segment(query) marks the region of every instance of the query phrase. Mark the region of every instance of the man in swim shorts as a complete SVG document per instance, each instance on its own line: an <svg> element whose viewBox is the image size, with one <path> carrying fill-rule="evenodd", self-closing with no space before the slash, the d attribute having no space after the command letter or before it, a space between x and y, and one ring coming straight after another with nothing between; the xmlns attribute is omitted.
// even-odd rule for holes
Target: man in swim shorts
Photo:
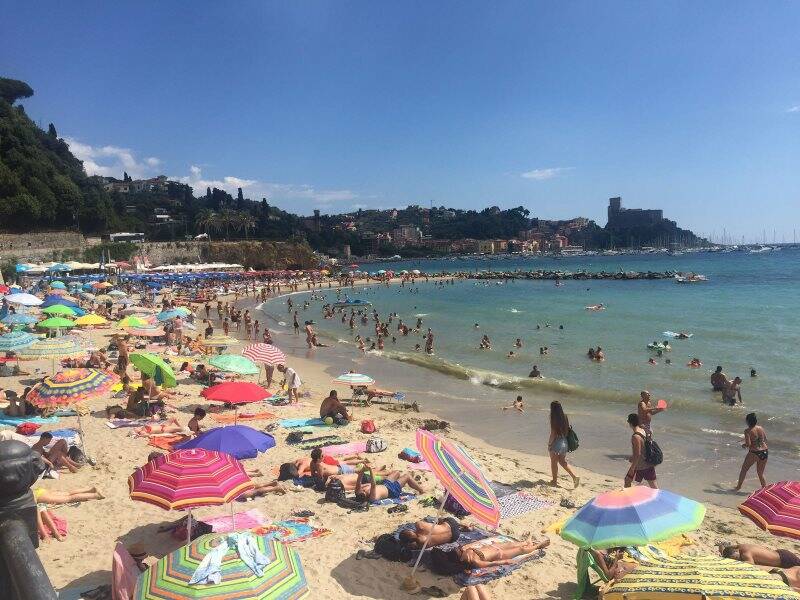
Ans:
<svg viewBox="0 0 800 600"><path fill-rule="evenodd" d="M795 567L800 567L800 556L789 550L783 549L774 549L753 544L738 544L721 548L721 554L723 557L750 563L755 565L788 569Z"/></svg>
<svg viewBox="0 0 800 600"><path fill-rule="evenodd" d="M368 500L372 502L384 499L393 499L400 498L403 492L403 487L407 485L416 492L420 494L424 493L424 489L416 481L410 473L399 474L396 472L391 473L385 477L381 483L376 483L376 478L372 476L372 469L366 466L363 472L359 473L355 488L355 499L361 502ZM363 483L365 475L370 477L370 483Z"/></svg>

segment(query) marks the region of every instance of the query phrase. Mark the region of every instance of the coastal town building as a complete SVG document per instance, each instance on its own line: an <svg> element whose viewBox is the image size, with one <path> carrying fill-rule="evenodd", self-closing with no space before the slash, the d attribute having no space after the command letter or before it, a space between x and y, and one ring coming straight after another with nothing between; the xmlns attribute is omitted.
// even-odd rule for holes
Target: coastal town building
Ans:
<svg viewBox="0 0 800 600"><path fill-rule="evenodd" d="M656 225L664 221L663 210L659 209L631 209L622 207L621 201L621 197L613 197L609 199L608 214L608 222L607 227L610 229L627 229L639 227L644 227Z"/></svg>

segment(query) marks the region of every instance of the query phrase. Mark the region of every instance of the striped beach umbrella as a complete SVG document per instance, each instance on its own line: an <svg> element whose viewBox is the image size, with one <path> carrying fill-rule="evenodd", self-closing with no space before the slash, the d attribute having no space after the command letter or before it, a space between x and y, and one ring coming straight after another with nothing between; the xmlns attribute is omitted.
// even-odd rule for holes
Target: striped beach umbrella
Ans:
<svg viewBox="0 0 800 600"><path fill-rule="evenodd" d="M39 338L26 332L19 331L15 331L0 336L0 352L18 351L28 347L37 341Z"/></svg>
<svg viewBox="0 0 800 600"><path fill-rule="evenodd" d="M208 387L201 391L201 396L209 400L233 404L242 404L262 401L272 396L271 392L260 386L254 383L248 382L225 382Z"/></svg>
<svg viewBox="0 0 800 600"><path fill-rule="evenodd" d="M439 437L423 429L418 429L416 433L416 444L419 451L430 466L431 470L449 494L477 519L492 528L496 528L500 520L500 507L497 499L481 469L462 447L453 442Z"/></svg>
<svg viewBox="0 0 800 600"><path fill-rule="evenodd" d="M371 385L375 383L375 380L371 377L367 375L355 373L345 373L340 375L333 380L336 382L351 385Z"/></svg>
<svg viewBox="0 0 800 600"><path fill-rule="evenodd" d="M173 369L160 357L152 353L140 352L135 352L130 354L130 361L138 370L154 380L156 384L166 388L177 387L177 381Z"/></svg>
<svg viewBox="0 0 800 600"><path fill-rule="evenodd" d="M37 407L48 409L68 406L82 400L108 392L119 381L119 377L112 373L97 369L82 368L78 369L68 369L46 378L29 392L27 400Z"/></svg>
<svg viewBox="0 0 800 600"><path fill-rule="evenodd" d="M771 484L755 492L739 506L740 512L749 518L763 529L777 536L800 539L800 481L783 481Z"/></svg>
<svg viewBox="0 0 800 600"><path fill-rule="evenodd" d="M285 354L274 345L263 343L256 343L248 345L242 352L242 355L257 363L261 363L272 366L280 364L285 364L286 360Z"/></svg>
<svg viewBox="0 0 800 600"><path fill-rule="evenodd" d="M201 449L186 449L159 456L136 470L128 479L130 495L131 499L152 504L166 510L194 508L201 506L226 504L244 492L253 488L253 484L242 465L232 456L220 452Z"/></svg>
<svg viewBox="0 0 800 600"><path fill-rule="evenodd" d="M247 357L243 356L227 354L222 354L212 357L209 361L210 364L223 371L244 375L249 375L258 374L260 371L260 367Z"/></svg>
<svg viewBox="0 0 800 600"><path fill-rule="evenodd" d="M603 549L613 547L638 546L665 540L680 534L695 530L700 527L706 512L705 505L663 489L653 489L642 485L604 493L597 496L576 512L564 525L560 536L582 548Z"/></svg>
<svg viewBox="0 0 800 600"><path fill-rule="evenodd" d="M0 320L3 324L10 325L26 325L38 322L37 318L31 315L23 313L9 313L4 317Z"/></svg>
<svg viewBox="0 0 800 600"><path fill-rule="evenodd" d="M20 358L26 360L49 359L57 359L83 355L85 350L80 340L70 335L53 338L48 338L40 339L18 353Z"/></svg>
<svg viewBox="0 0 800 600"><path fill-rule="evenodd" d="M603 594L604 600L666 600L685 599L708 600L732 600L749 598L763 600L800 600L800 595L779 579L749 563L713 556L696 556L680 555L673 557L646 557L640 561L636 569L611 585Z"/></svg>
<svg viewBox="0 0 800 600"><path fill-rule="evenodd" d="M256 550L255 570L241 559L237 549L237 540L227 535L211 534L200 536L189 544L165 556L140 575L133 597L134 600L295 600L309 597L309 591L299 554L290 546L273 538L251 533L245 533L238 536L248 536L245 542L248 547ZM225 544L227 550L220 560L219 583L189 583L204 558L212 552L219 551L220 544Z"/></svg>

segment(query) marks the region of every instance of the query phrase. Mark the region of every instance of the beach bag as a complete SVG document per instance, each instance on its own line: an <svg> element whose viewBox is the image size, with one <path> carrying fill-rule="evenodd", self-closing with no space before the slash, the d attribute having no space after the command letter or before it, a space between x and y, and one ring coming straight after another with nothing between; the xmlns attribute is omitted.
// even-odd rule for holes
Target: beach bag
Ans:
<svg viewBox="0 0 800 600"><path fill-rule="evenodd" d="M24 422L16 427L16 433L27 436L34 434L40 425L30 422Z"/></svg>
<svg viewBox="0 0 800 600"><path fill-rule="evenodd" d="M400 458L409 462L416 463L422 463L422 458L420 454L412 449L408 448L404 448L398 456Z"/></svg>
<svg viewBox="0 0 800 600"><path fill-rule="evenodd" d="M448 494L446 500L444 504L444 510L454 515L459 518L462 518L467 516L471 513L465 509L454 497Z"/></svg>
<svg viewBox="0 0 800 600"><path fill-rule="evenodd" d="M377 437L373 437L368 439L366 448L366 452L371 453L376 453L381 452L386 450L388 446L387 442L383 438Z"/></svg>
<svg viewBox="0 0 800 600"><path fill-rule="evenodd" d="M644 457L646 462L654 466L660 465L663 461L663 453L660 447L652 437L652 434L648 432L644 440Z"/></svg>
<svg viewBox="0 0 800 600"><path fill-rule="evenodd" d="M328 482L325 492L325 502L338 502L346 499L346 493L342 482L338 479L331 478Z"/></svg>
<svg viewBox="0 0 800 600"><path fill-rule="evenodd" d="M412 551L404 546L393 534L383 534L377 538L375 542L374 551L386 560L397 562L408 562L413 556Z"/></svg>
<svg viewBox="0 0 800 600"><path fill-rule="evenodd" d="M378 430L373 420L363 420L361 423L361 429L362 433L369 434L375 433Z"/></svg>
<svg viewBox="0 0 800 600"><path fill-rule="evenodd" d="M578 449L579 445L579 439L577 435L571 427L570 427L567 434L566 438L568 450L569 452L573 452Z"/></svg>

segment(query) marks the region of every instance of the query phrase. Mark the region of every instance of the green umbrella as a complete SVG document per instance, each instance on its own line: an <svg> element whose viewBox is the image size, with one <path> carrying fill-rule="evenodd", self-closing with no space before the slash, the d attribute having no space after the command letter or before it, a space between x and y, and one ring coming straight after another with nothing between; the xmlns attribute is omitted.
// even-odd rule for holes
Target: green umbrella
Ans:
<svg viewBox="0 0 800 600"><path fill-rule="evenodd" d="M131 315L124 318L118 322L118 327L127 327L138 328L150 326L148 322L136 316Z"/></svg>
<svg viewBox="0 0 800 600"><path fill-rule="evenodd" d="M177 383L174 372L170 366L160 357L151 353L141 352L130 353L130 361L141 372L154 379L157 384L167 388L176 387Z"/></svg>
<svg viewBox="0 0 800 600"><path fill-rule="evenodd" d="M37 327L51 329L57 329L70 328L75 326L74 322L68 319L61 317L53 317L37 323Z"/></svg>
<svg viewBox="0 0 800 600"><path fill-rule="evenodd" d="M235 373L243 375L249 375L258 374L260 370L259 366L246 357L237 355L227 354L222 354L212 357L209 361L210 364L223 371Z"/></svg>
<svg viewBox="0 0 800 600"><path fill-rule="evenodd" d="M67 305L56 304L43 309L42 312L51 316L74 316L77 314L75 310Z"/></svg>

